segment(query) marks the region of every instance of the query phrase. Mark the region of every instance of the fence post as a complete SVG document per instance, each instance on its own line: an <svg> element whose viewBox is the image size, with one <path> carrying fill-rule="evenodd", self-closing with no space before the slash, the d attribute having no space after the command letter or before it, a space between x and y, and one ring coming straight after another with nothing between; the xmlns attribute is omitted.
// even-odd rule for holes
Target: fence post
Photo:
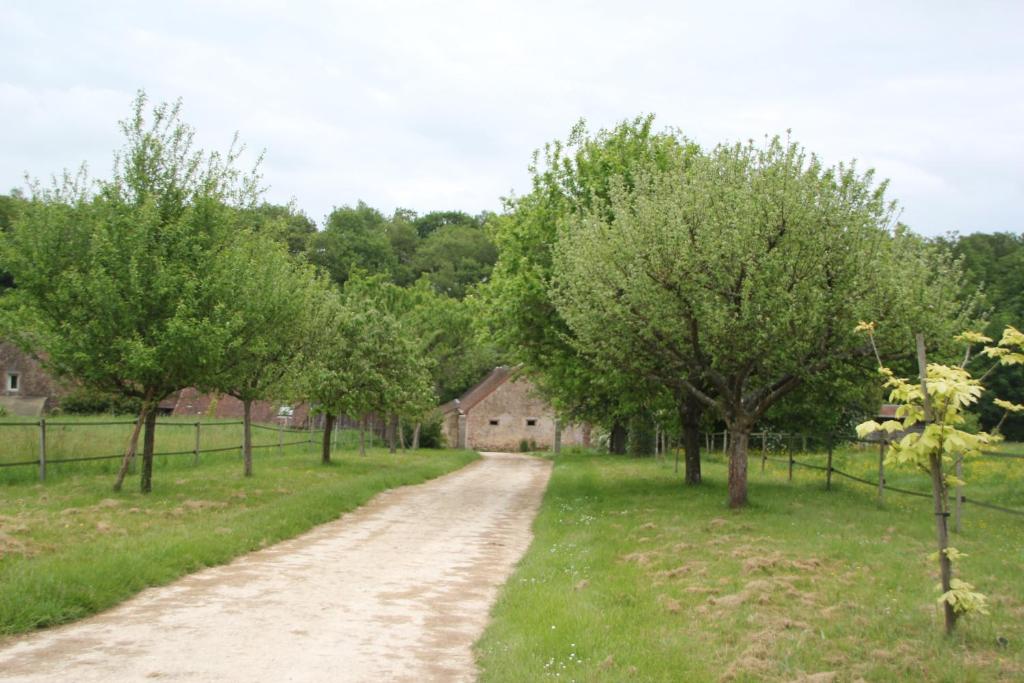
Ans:
<svg viewBox="0 0 1024 683"><path fill-rule="evenodd" d="M726 429L723 433L723 445L722 452L723 454L727 453L728 449L728 432Z"/></svg>
<svg viewBox="0 0 1024 683"><path fill-rule="evenodd" d="M826 490L831 490L832 472L833 448L833 435L829 433L827 447L827 451Z"/></svg>
<svg viewBox="0 0 1024 683"><path fill-rule="evenodd" d="M199 465L200 441L200 424L201 424L198 420L195 424L195 443L193 463L195 465Z"/></svg>
<svg viewBox="0 0 1024 683"><path fill-rule="evenodd" d="M802 438L802 448L801 452L803 453L807 453L807 435L803 433Z"/></svg>
<svg viewBox="0 0 1024 683"><path fill-rule="evenodd" d="M45 418L40 418L39 423L39 477L40 481L45 481L46 475L46 427Z"/></svg>
<svg viewBox="0 0 1024 683"><path fill-rule="evenodd" d="M787 449L788 457L788 481L792 483L794 462L793 453L792 449Z"/></svg>
<svg viewBox="0 0 1024 683"><path fill-rule="evenodd" d="M886 448L885 442L882 442L879 447L878 483L878 501L879 505L884 504L884 459Z"/></svg>
<svg viewBox="0 0 1024 683"><path fill-rule="evenodd" d="M956 533L960 533L960 527L962 504L962 487L958 484L955 488L954 530ZM955 466L955 473L958 480L962 480L962 473L963 453L957 455Z"/></svg>
<svg viewBox="0 0 1024 683"><path fill-rule="evenodd" d="M283 421L279 421L278 438L278 445L279 455L283 455Z"/></svg>
<svg viewBox="0 0 1024 683"><path fill-rule="evenodd" d="M765 472L766 466L767 457L766 452L766 433L762 430L761 437L761 469L762 473Z"/></svg>

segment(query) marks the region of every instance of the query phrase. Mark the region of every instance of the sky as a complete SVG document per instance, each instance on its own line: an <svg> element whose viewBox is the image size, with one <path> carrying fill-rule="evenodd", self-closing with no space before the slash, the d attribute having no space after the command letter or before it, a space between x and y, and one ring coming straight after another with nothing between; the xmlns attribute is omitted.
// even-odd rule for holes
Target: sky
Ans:
<svg viewBox="0 0 1024 683"><path fill-rule="evenodd" d="M1024 231L1024 1L711 2L569 1L462 2L211 0L199 2L66 2L6 0L0 6L0 192L86 162L94 177L109 176L113 151L122 144L116 122L128 116L135 93L143 88L153 102L183 98L185 115L203 148L225 150L237 130L252 159L262 150L267 201L294 204L320 223L333 207L364 202L381 209L501 211L503 197L529 192L531 154L546 142L564 138L581 117L593 131L645 113L655 114L657 128L676 128L705 147L790 132L792 137L829 164L853 160L890 181L889 195L901 204L901 219L919 233Z"/></svg>

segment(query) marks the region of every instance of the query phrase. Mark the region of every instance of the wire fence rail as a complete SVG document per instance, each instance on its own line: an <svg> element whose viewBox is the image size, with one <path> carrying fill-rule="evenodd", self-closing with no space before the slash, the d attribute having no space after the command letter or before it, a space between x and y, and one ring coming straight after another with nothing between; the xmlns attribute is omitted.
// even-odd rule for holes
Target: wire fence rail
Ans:
<svg viewBox="0 0 1024 683"><path fill-rule="evenodd" d="M35 428L38 432L38 439L35 445L35 457L0 461L0 468L37 466L39 481L46 481L48 467L56 465L124 459L124 452L108 454L51 457L49 452L52 445L52 433L54 429L71 430L78 428L117 427L134 427L138 424L136 419L113 420L50 420L42 418L34 421L0 421L0 441L4 441L2 432L7 428ZM235 451L241 454L243 450L242 435L238 435L238 443L224 446L202 445L203 428L237 427L243 424L242 420L207 422L200 421L188 422L169 420L156 422L159 429L178 428L187 428L194 431L193 448L158 451L153 452L154 457L193 456L193 464L199 464L202 455ZM296 429L282 423L275 426L253 423L251 429L274 432L278 435L275 443L252 444L252 450L276 448L281 454L286 447L314 443L316 434L311 428ZM332 444L336 444L337 430ZM23 447L16 443L14 448ZM303 438L293 438L301 434Z"/></svg>
<svg viewBox="0 0 1024 683"><path fill-rule="evenodd" d="M932 499L933 493L912 490L890 485L885 478L885 454L887 446L884 442L834 435L825 436L768 432L752 433L748 453L753 456L760 450L761 470L765 470L766 463L775 462L786 464L788 468L787 481L792 481L795 467L825 472L826 490L831 490L833 474L851 481L876 488L879 502L884 502L884 497L887 492ZM876 480L867 479L842 470L833 465L833 458L836 446L855 445L878 446L878 474ZM956 487L953 502L954 529L959 532L962 515L962 505L972 505L1015 516L1024 517L1024 510L1008 507L991 502L966 496ZM720 442L723 455L728 449L728 432L718 432L704 434L705 447L712 452L717 450ZM807 453L814 445L826 447L826 465L821 465L797 459L797 452ZM981 454L980 458L999 459L1024 459L1024 453L1013 453L990 452ZM787 457L781 458L768 453L784 452Z"/></svg>

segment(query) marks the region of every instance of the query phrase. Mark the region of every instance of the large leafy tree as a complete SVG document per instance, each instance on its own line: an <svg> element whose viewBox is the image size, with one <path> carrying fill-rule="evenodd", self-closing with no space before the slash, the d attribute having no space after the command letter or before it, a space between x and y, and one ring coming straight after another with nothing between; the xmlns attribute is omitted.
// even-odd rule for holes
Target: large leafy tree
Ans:
<svg viewBox="0 0 1024 683"><path fill-rule="evenodd" d="M438 292L456 298L464 297L469 288L486 280L490 274L497 258L497 250L484 230L475 225L445 225L429 233L419 246L412 261L413 272L427 279Z"/></svg>
<svg viewBox="0 0 1024 683"><path fill-rule="evenodd" d="M722 145L709 152L689 155L685 163L643 172L630 182L615 181L606 204L598 204L577 215L561 234L556 263L560 289L559 307L575 334L591 339L622 323L632 332L625 338L631 353L647 355L651 363L676 368L682 388L725 421L730 434L729 479L730 505L746 505L747 447L750 433L767 410L798 387L847 362L866 362L870 349L852 333L859 319L886 320L888 332L881 345L895 348L914 331L928 332L930 338L949 338L965 321L949 308L959 292L958 271L951 262L914 235L890 229L893 206L871 176L847 165L828 169L798 146L775 138L762 145ZM616 360L614 354L601 354L601 339L587 346L601 358Z"/></svg>
<svg viewBox="0 0 1024 683"><path fill-rule="evenodd" d="M210 276L231 326L231 337L225 344L218 362L203 381L203 388L231 395L243 403L243 460L245 477L252 474L251 408L253 402L288 395L301 371L300 362L321 342L325 333L321 319L325 298L330 295L326 281L314 277L313 268L291 258L286 246L269 235L246 230L236 235L233 242L216 255Z"/></svg>
<svg viewBox="0 0 1024 683"><path fill-rule="evenodd" d="M390 277L398 264L387 234L388 219L377 210L360 201L355 207L345 206L334 209L327 218L324 229L310 239L309 260L324 270L339 285L344 284L356 269L371 273L384 273Z"/></svg>
<svg viewBox="0 0 1024 683"><path fill-rule="evenodd" d="M533 377L546 396L564 416L597 422L612 427L612 450L624 452L626 420L650 400L650 380L610 363L595 363L593 356L581 351L575 333L553 301L553 249L560 229L586 211L606 206L611 189L619 184L630 188L638 172L648 167L663 168L676 160L682 151L675 135L653 131L653 117L643 117L591 135L582 121L574 127L567 141L555 141L536 153L530 168L534 184L530 194L507 200L506 212L489 223L499 254L491 279L480 294L490 336ZM609 339L621 332L626 320L609 320L604 331ZM691 403L695 413L700 405Z"/></svg>
<svg viewBox="0 0 1024 683"><path fill-rule="evenodd" d="M201 383L211 368L217 365L231 336L231 322L209 278L215 256L239 229L240 209L252 208L259 194L258 176L238 170L240 147L233 143L226 153L207 153L194 147L194 130L180 119L181 103L155 105L150 112L142 93L135 100L132 116L120 124L125 140L109 179L90 184L82 172L50 187L33 184L31 195L3 243L3 265L13 276L17 287L5 298L4 335L43 355L48 368L58 376L72 378L86 387L142 401L140 423L145 425L141 490L150 492L156 409L161 400L182 387ZM134 451L135 432L117 486Z"/></svg>

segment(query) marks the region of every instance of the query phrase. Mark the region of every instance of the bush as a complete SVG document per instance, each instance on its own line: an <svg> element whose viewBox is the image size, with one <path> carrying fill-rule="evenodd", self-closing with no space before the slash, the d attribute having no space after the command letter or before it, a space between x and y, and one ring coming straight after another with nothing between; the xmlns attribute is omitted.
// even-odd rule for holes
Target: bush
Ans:
<svg viewBox="0 0 1024 683"><path fill-rule="evenodd" d="M440 449L445 447L444 443L441 414L428 416L421 424L419 443L420 448ZM403 434L405 439L405 443L411 445L415 424L403 423Z"/></svg>
<svg viewBox="0 0 1024 683"><path fill-rule="evenodd" d="M60 411L67 414L92 414L137 415L141 408L141 400L122 397L84 388L78 388L73 390L60 401Z"/></svg>

